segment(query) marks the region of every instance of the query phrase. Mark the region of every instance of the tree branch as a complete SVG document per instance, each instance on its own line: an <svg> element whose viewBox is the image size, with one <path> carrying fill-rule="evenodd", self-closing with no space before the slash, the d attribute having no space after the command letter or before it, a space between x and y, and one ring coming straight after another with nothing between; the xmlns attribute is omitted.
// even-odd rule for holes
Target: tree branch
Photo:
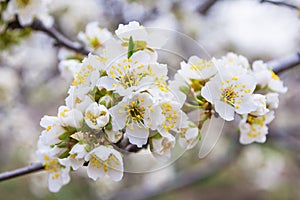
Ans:
<svg viewBox="0 0 300 200"><path fill-rule="evenodd" d="M273 69L273 71L276 73L281 73L300 64L300 52L297 52L293 54L286 57L285 57L278 59L272 60L266 63Z"/></svg>
<svg viewBox="0 0 300 200"><path fill-rule="evenodd" d="M206 1L199 6L197 10L199 14L200 13L202 15L206 15L209 10L218 0L208 0Z"/></svg>
<svg viewBox="0 0 300 200"><path fill-rule="evenodd" d="M43 32L55 40L58 45L63 46L76 52L80 53L84 55L88 55L89 51L85 49L85 47L80 44L80 43L72 41L61 33L53 26L49 28L45 26L44 25L41 21L36 19L37 20L34 20L32 24L28 26L25 26L25 27L20 24L18 20L16 20L8 24L8 28L14 29L21 28L29 27L33 29L34 30Z"/></svg>
<svg viewBox="0 0 300 200"><path fill-rule="evenodd" d="M11 171L5 172L0 174L0 181L2 181L16 177L20 176L34 172L36 172L44 169L44 167L42 163L33 163L28 166Z"/></svg>
<svg viewBox="0 0 300 200"><path fill-rule="evenodd" d="M293 5L283 1L278 1L264 0L260 0L260 3L268 3L280 6L284 6L289 8L298 10L298 7L295 5Z"/></svg>

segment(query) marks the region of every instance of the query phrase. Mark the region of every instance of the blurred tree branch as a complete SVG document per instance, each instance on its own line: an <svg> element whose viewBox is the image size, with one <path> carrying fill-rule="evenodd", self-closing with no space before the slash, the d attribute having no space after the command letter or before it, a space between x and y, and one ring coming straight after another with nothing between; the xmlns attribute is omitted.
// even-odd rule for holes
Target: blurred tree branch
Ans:
<svg viewBox="0 0 300 200"><path fill-rule="evenodd" d="M291 4L284 1L278 1L264 0L260 0L260 3L268 3L280 6L284 6L290 8L298 10L299 9L298 6L294 5Z"/></svg>
<svg viewBox="0 0 300 200"><path fill-rule="evenodd" d="M113 199L120 200L133 200L150 199L156 196L190 185L196 183L203 183L208 179L212 178L231 164L235 161L238 156L242 151L242 146L236 140L229 145L230 146L225 154L219 158L218 158L210 164L204 167L197 167L190 171L183 172L171 179L167 182L159 186L154 188L150 188L147 186L138 186L134 188L130 189L127 188L119 192Z"/></svg>
<svg viewBox="0 0 300 200"><path fill-rule="evenodd" d="M286 57L281 58L272 60L266 63L273 69L273 71L276 73L281 73L300 64L300 52L297 52L293 54Z"/></svg>
<svg viewBox="0 0 300 200"><path fill-rule="evenodd" d="M52 38L56 41L57 45L66 47L67 48L75 51L84 55L86 55L90 52L84 48L80 43L72 41L60 32L53 26L49 28L45 26L44 25L40 20L35 19L31 25L25 27L20 24L18 20L13 21L8 24L8 28L13 29L23 28L28 27L32 28L34 30L43 32Z"/></svg>
<svg viewBox="0 0 300 200"><path fill-rule="evenodd" d="M2 181L16 177L27 174L34 172L36 172L44 169L44 167L42 163L33 163L28 166L11 171L5 172L0 174L0 181Z"/></svg>
<svg viewBox="0 0 300 200"><path fill-rule="evenodd" d="M200 13L202 15L206 15L209 10L218 0L206 0L205 2L200 5L197 9L198 13Z"/></svg>

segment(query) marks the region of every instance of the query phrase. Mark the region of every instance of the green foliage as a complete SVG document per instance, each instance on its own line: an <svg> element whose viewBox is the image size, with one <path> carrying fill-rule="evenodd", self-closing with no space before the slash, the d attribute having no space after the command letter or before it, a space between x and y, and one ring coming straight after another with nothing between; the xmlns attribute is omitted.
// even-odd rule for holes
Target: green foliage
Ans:
<svg viewBox="0 0 300 200"><path fill-rule="evenodd" d="M0 32L0 49L6 50L7 49L14 45L19 45L22 39L30 35L31 31L31 28L25 28L23 29L7 29L2 32ZM2 26L6 26L2 23L4 22L0 22Z"/></svg>

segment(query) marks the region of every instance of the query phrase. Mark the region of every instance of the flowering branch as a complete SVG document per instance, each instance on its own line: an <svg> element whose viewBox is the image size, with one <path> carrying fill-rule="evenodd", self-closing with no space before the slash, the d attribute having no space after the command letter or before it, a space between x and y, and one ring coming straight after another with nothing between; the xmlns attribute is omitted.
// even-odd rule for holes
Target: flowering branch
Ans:
<svg viewBox="0 0 300 200"><path fill-rule="evenodd" d="M8 28L15 29L20 28L24 28L29 27L33 29L34 30L43 32L54 39L58 45L63 46L76 52L86 55L90 52L84 48L80 43L72 41L60 32L53 26L49 28L44 25L40 20L35 19L31 25L27 26L22 26L19 22L19 20L16 20L8 24Z"/></svg>
<svg viewBox="0 0 300 200"><path fill-rule="evenodd" d="M296 6L283 1L277 1L265 0L261 0L260 3L268 3L280 6L284 6L292 9L296 9L297 11L298 7Z"/></svg>
<svg viewBox="0 0 300 200"><path fill-rule="evenodd" d="M268 65L273 68L274 72L277 73L281 73L300 64L300 53L298 52L294 54L284 58L272 60L268 62ZM0 175L0 181L2 181L16 177L28 174L39 171L44 169L44 167L42 163L35 163L28 166L11 171L2 173ZM118 144L118 147L124 149L125 151L132 152L136 152L143 148L143 147L139 148L135 145L128 143L128 139L125 139L122 144ZM196 180L200 180L205 179L202 177L206 177L209 175L204 175L206 176L201 176ZM173 186L167 186L171 188L176 187L172 185ZM214 174L211 172L209 173L204 173L207 174ZM217 170L209 170L212 171L219 171ZM194 177L194 174L193 176L190 177Z"/></svg>

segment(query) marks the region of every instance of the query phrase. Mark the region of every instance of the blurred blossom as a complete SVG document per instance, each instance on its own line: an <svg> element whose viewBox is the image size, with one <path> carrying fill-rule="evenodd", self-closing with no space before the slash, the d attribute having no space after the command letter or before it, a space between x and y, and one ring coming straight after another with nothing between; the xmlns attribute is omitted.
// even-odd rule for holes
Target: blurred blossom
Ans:
<svg viewBox="0 0 300 200"><path fill-rule="evenodd" d="M39 82L41 82L46 78L48 78L52 71L56 71L53 69L56 65L56 51L53 45L51 40L45 35L41 33L33 33L28 38L24 39L20 45L12 47L9 51L1 52L1 58L4 63L9 66L17 69L21 71L22 73L23 84L27 85L31 87L35 85Z"/></svg>
<svg viewBox="0 0 300 200"><path fill-rule="evenodd" d="M88 22L95 21L100 21L105 22L102 15L103 11L102 10L106 8L102 8L100 3L96 0L84 0L86 1L78 0L65 0L63 1L55 1L55 3L51 5L50 10L53 14L58 16L57 18L57 22L64 33L68 34L66 35L76 36L79 31L83 29ZM72 23L70 23L70 20L72 20Z"/></svg>
<svg viewBox="0 0 300 200"><path fill-rule="evenodd" d="M273 189L280 186L280 185L284 184L285 180L284 173L286 165L286 162L283 155L274 151L266 149L262 149L257 146L252 146L247 148L243 157L242 158L241 164L244 169L247 173L247 177L252 180L256 187L263 189Z"/></svg>
<svg viewBox="0 0 300 200"><path fill-rule="evenodd" d="M211 16L206 19L207 28L199 37L199 41L202 41L211 52L216 52L221 50L232 49L241 53L245 53L249 56L255 57L270 56L274 57L278 56L282 56L295 51L298 49L298 44L294 41L299 41L299 31L300 25L299 20L295 11L284 7L271 5L267 3L263 4L259 3L259 1L247 0L243 0L239 1L223 1L217 4L211 11Z"/></svg>
<svg viewBox="0 0 300 200"><path fill-rule="evenodd" d="M15 99L17 95L19 90L19 83L18 76L15 70L12 69L8 67L0 67L0 108L5 105L10 104L14 102L14 97Z"/></svg>

